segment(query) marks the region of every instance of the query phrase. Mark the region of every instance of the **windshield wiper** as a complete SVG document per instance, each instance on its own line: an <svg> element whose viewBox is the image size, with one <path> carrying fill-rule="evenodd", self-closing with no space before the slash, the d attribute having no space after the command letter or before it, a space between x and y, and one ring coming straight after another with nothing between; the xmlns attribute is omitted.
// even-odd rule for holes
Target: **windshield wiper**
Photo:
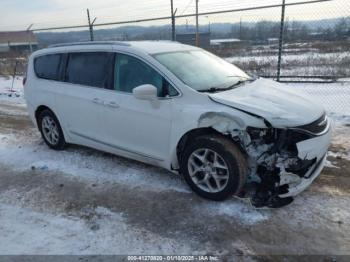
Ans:
<svg viewBox="0 0 350 262"><path fill-rule="evenodd" d="M241 80L228 87L224 88L215 87L211 87L208 89L198 90L198 92L206 92L213 93L217 92L226 91L232 89L236 86L241 84L249 80Z"/></svg>
<svg viewBox="0 0 350 262"><path fill-rule="evenodd" d="M221 91L226 91L232 89L232 87L224 88L210 87L209 89L197 90L199 92L206 92L213 93Z"/></svg>

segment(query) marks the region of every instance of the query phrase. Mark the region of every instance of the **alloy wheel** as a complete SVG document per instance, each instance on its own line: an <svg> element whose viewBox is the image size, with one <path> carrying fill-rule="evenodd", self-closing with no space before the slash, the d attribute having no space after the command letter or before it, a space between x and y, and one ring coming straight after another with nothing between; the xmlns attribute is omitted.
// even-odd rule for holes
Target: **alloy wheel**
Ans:
<svg viewBox="0 0 350 262"><path fill-rule="evenodd" d="M205 148L201 148L194 151L190 156L188 160L188 169L190 177L195 184L197 186L204 191L210 193L214 193L221 192L226 186L228 182L229 178L229 170L227 165L223 158L216 152L210 149Z"/></svg>
<svg viewBox="0 0 350 262"><path fill-rule="evenodd" d="M58 126L55 121L51 116L44 116L42 120L42 131L46 140L52 145L56 145L59 141L59 131Z"/></svg>

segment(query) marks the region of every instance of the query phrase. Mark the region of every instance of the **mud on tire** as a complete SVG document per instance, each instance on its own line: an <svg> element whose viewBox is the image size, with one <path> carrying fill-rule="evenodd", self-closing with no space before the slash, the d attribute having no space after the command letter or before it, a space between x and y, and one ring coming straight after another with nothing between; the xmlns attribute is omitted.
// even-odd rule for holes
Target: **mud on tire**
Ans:
<svg viewBox="0 0 350 262"><path fill-rule="evenodd" d="M223 200L230 196L238 194L242 189L245 183L247 174L247 162L244 155L234 143L230 139L217 135L204 135L193 139L186 147L180 159L180 171L181 173L192 190L202 197L217 201ZM210 178L211 174L215 177ZM218 185L216 189L214 185ZM201 164L206 161L206 164ZM206 156L207 160L203 157Z"/></svg>

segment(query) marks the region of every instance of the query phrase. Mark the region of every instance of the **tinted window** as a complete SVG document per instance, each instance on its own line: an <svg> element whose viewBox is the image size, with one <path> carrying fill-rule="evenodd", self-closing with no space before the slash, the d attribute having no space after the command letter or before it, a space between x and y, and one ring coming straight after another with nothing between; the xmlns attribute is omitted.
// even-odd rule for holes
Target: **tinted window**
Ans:
<svg viewBox="0 0 350 262"><path fill-rule="evenodd" d="M63 57L59 54L55 54L51 55L47 55L41 56L35 59L34 64L35 74L36 72L37 77L46 79L55 80L59 80L60 78L60 67L61 57Z"/></svg>
<svg viewBox="0 0 350 262"><path fill-rule="evenodd" d="M127 55L119 54L116 56L115 75L114 77L115 81L115 90L120 91L131 93L134 88L141 85L146 84L152 84L157 88L159 97L174 96L178 94L176 90L157 72L152 68L143 62L138 59Z"/></svg>
<svg viewBox="0 0 350 262"><path fill-rule="evenodd" d="M90 86L104 88L110 88L111 84L111 79L113 67L112 60L113 62L113 53L101 52L90 52L88 53L73 53L69 54L68 63L66 71L66 81L70 83Z"/></svg>

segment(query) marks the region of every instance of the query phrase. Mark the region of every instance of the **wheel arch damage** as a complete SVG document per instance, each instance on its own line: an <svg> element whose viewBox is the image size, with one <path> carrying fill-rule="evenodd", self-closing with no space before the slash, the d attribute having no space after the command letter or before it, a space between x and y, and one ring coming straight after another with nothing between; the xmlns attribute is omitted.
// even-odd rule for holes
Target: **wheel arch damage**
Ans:
<svg viewBox="0 0 350 262"><path fill-rule="evenodd" d="M197 115L199 115L189 129L188 129L177 139L176 152L173 156L172 161L172 169L178 169L179 167L180 156L186 144L190 141L192 137L196 137L202 135L211 134L215 134L227 136L230 136L230 130L241 130L246 128L246 123L240 117L230 114L226 112L205 112L203 113ZM262 121L258 121L260 125L264 125ZM256 120L253 117L252 121Z"/></svg>
<svg viewBox="0 0 350 262"><path fill-rule="evenodd" d="M249 176L246 184L247 186L242 194L243 197L250 198L254 206L264 206L277 207L290 203L292 200L290 187L301 187L301 183L305 182L308 176L324 157L324 153L314 154L305 154L304 150L308 150L311 142L307 142L315 136L286 128L274 128L264 119L258 116L247 115L243 122L241 117L224 112L207 112L200 115L197 122L197 127L185 133L181 138L177 147L176 161L181 156L181 152L191 137L201 135L213 133L219 134L231 138L234 143L238 145L247 158ZM323 152L328 146L327 142L326 145L322 148ZM299 151L303 151L302 155Z"/></svg>

